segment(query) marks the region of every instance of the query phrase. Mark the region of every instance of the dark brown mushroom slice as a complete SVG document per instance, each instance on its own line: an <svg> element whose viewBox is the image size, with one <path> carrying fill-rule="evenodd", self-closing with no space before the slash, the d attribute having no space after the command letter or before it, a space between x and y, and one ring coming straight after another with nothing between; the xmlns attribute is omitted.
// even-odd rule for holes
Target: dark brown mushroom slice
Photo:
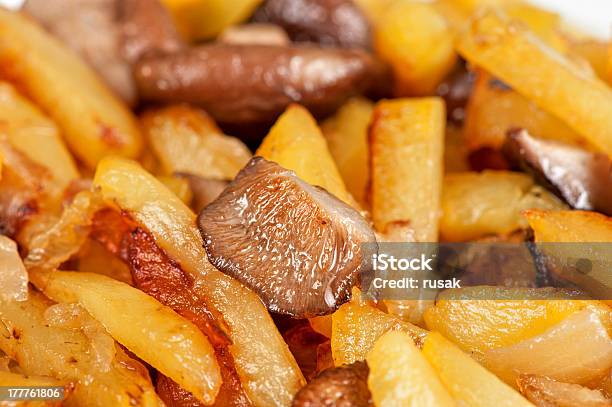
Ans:
<svg viewBox="0 0 612 407"><path fill-rule="evenodd" d="M468 70L464 61L460 61L454 70L436 89L436 94L444 99L447 109L447 117L449 121L458 125L463 124L467 103L472 91L475 80L475 73Z"/></svg>
<svg viewBox="0 0 612 407"><path fill-rule="evenodd" d="M258 8L253 17L253 21L271 23L282 26L287 32L292 40L298 42L315 42L325 46L336 46L354 48L371 48L371 29L368 21L359 8L352 0L267 0Z"/></svg>
<svg viewBox="0 0 612 407"><path fill-rule="evenodd" d="M360 50L330 49L307 46L234 45L218 43L194 47L169 55L144 58L135 68L135 76L140 95L145 100L153 102L193 103L202 107L218 121L230 124L271 122L291 103L298 102L315 114L322 115L331 113L350 97L364 92L384 81L387 73L383 65L366 52Z"/></svg>
<svg viewBox="0 0 612 407"><path fill-rule="evenodd" d="M170 53L178 51L185 46L181 38L169 12L158 0L119 0L118 5L118 19L121 31L121 45L123 55L129 63L135 62L143 56L158 53Z"/></svg>
<svg viewBox="0 0 612 407"><path fill-rule="evenodd" d="M612 164L609 158L604 154L592 152L573 146L553 141L544 140L533 137L525 130L511 130L508 135L503 150L508 159L517 166L534 174L536 179L552 190L573 208L577 209L598 211L607 215L612 215Z"/></svg>
<svg viewBox="0 0 612 407"><path fill-rule="evenodd" d="M175 175L188 181L193 197L191 204L192 209L197 213L198 213L217 198L223 191L226 188L230 181L226 180L221 180L209 178L205 178L197 175L181 172L177 172Z"/></svg>
<svg viewBox="0 0 612 407"><path fill-rule="evenodd" d="M356 362L352 364L325 370L303 388L295 395L292 406L293 407L335 406L336 407L364 407L373 406L371 395L367 385L367 379L369 372L368 365L364 362Z"/></svg>
<svg viewBox="0 0 612 407"><path fill-rule="evenodd" d="M313 186L299 179L294 173L260 157L255 157L241 171L220 196L199 214L198 224L209 260L216 268L237 279L257 293L270 311L300 318L328 314L350 299L351 288L358 284L361 272L368 267L361 244L376 241L373 230L358 212L320 187Z"/></svg>

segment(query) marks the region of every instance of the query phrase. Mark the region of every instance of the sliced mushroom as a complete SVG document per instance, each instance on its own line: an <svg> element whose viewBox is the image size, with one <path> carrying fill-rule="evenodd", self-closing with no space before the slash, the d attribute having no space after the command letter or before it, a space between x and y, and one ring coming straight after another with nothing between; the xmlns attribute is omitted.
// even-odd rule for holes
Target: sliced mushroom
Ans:
<svg viewBox="0 0 612 407"><path fill-rule="evenodd" d="M229 181L201 177L197 175L179 172L176 175L187 180L189 182L189 186L193 195L191 206L194 211L198 213L217 198L229 184Z"/></svg>
<svg viewBox="0 0 612 407"><path fill-rule="evenodd" d="M351 0L267 0L254 14L253 21L278 24L286 30L293 41L310 41L329 46L368 48L371 46L370 26L367 20L355 3Z"/></svg>
<svg viewBox="0 0 612 407"><path fill-rule="evenodd" d="M552 141L543 140L532 137L526 130L512 130L508 135L504 148L505 155L516 165L533 173L538 180L542 182L568 203L572 207L576 209L600 211L608 216L612 215L612 164L607 155L587 151L576 147Z"/></svg>
<svg viewBox="0 0 612 407"><path fill-rule="evenodd" d="M608 407L612 405L612 400L608 399L599 391L590 389L579 385L559 382L544 376L530 375L520 375L517 381L520 391L525 395L528 400L532 402L538 407Z"/></svg>
<svg viewBox="0 0 612 407"><path fill-rule="evenodd" d="M293 401L292 407L336 406L339 407L367 407L373 405L370 392L367 385L367 379L369 371L366 362L355 362L353 364L329 369L324 371L312 381L300 390L296 395Z"/></svg>
<svg viewBox="0 0 612 407"><path fill-rule="evenodd" d="M260 23L251 23L235 26L231 26L222 32L217 39L218 41L226 44L243 45L271 45L284 46L290 44L290 40L286 32L279 26L274 24Z"/></svg>
<svg viewBox="0 0 612 407"><path fill-rule="evenodd" d="M475 74L467 69L465 62L460 62L453 72L437 87L436 94L444 99L446 103L448 120L459 125L463 123L465 116L465 110L467 103L472 91L475 80Z"/></svg>
<svg viewBox="0 0 612 407"><path fill-rule="evenodd" d="M121 40L121 34L116 12L117 0L28 0L22 9L44 26L48 31L81 56L103 79L114 92L130 105L134 105L137 97L130 66L123 57L120 46Z"/></svg>
<svg viewBox="0 0 612 407"><path fill-rule="evenodd" d="M119 0L118 5L118 18L121 28L122 54L131 64L145 55L159 53L170 53L178 51L185 46L168 10L157 0Z"/></svg>
<svg viewBox="0 0 612 407"><path fill-rule="evenodd" d="M351 288L358 283L361 271L367 266L360 243L376 242L374 232L358 212L321 188L312 186L301 180L294 173L260 157L254 157L220 196L199 214L198 223L209 260L220 270L234 277L255 291L271 311L299 318L330 313L350 298Z"/></svg>
<svg viewBox="0 0 612 407"><path fill-rule="evenodd" d="M386 73L383 66L367 53L359 50L325 49L310 46L296 47L258 45L233 45L217 43L195 47L170 55L144 58L135 68L136 84L143 99L154 102L185 102L199 105L221 122L231 124L272 122L291 102L299 102L316 114L326 114L332 112L350 97L367 90L374 84L379 85Z"/></svg>

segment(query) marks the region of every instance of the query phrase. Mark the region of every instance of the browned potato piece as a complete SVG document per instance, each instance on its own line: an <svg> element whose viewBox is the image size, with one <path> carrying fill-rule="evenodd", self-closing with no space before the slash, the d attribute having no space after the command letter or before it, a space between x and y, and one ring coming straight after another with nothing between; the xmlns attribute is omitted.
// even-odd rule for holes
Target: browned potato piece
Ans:
<svg viewBox="0 0 612 407"><path fill-rule="evenodd" d="M372 102L363 98L353 98L342 106L335 115L324 122L321 127L331 153L349 192L362 207L366 207L366 192L369 175L369 169L368 164L369 160L368 131L374 106Z"/></svg>
<svg viewBox="0 0 612 407"><path fill-rule="evenodd" d="M456 61L456 55L453 45L453 34L445 20L431 5L419 2L399 1L391 4L375 22L374 33L375 49L382 59L391 65L395 75L396 83L396 94L401 96L416 95L429 95L453 68Z"/></svg>
<svg viewBox="0 0 612 407"><path fill-rule="evenodd" d="M415 232L417 241L428 242L437 241L443 164L444 129L446 120L444 105L440 98L425 98L421 99L399 99L379 102L375 109L370 130L371 164L371 196L372 214L376 229L383 233L389 224L399 221L408 221Z"/></svg>
<svg viewBox="0 0 612 407"><path fill-rule="evenodd" d="M612 117L609 113L612 109L612 91L608 85L576 65L548 47L528 30L495 12L487 12L474 20L458 39L457 48L468 61L481 66L522 94L535 102L544 110L555 115L595 146L608 155L612 155Z"/></svg>
<svg viewBox="0 0 612 407"><path fill-rule="evenodd" d="M185 105L177 105L146 112L142 118L143 130L148 138L150 145L158 160L163 173L168 175L177 172L185 172L203 177L222 180L232 179L251 157L251 152L240 140L229 136L223 135L214 122L204 111Z"/></svg>
<svg viewBox="0 0 612 407"><path fill-rule="evenodd" d="M481 173L471 172L447 174L444 179L441 204L442 214L440 221L440 229L441 239L448 241L465 241L491 235L505 234L523 228L527 228L527 224L521 216L521 210L532 208L560 209L565 206L558 198L542 188L535 185L533 180L526 174L501 171L485 171Z"/></svg>
<svg viewBox="0 0 612 407"><path fill-rule="evenodd" d="M606 42L590 39L577 40L570 38L567 41L569 45L569 56L579 58L589 63L590 66L600 79L609 83L608 72L608 51L610 44Z"/></svg>
<svg viewBox="0 0 612 407"><path fill-rule="evenodd" d="M116 344L103 328L82 309L62 304L55 305L38 292L30 291L28 300L23 302L0 302L0 314L3 322L0 329L3 333L0 337L0 349L13 359L19 361L19 366L24 374L50 376L58 380L75 383L74 393L70 396L70 402L79 405L107 407L108 406L158 406L158 401L147 371L141 363L127 356L124 350Z"/></svg>
<svg viewBox="0 0 612 407"><path fill-rule="evenodd" d="M584 139L562 121L551 114L539 108L536 104L515 91L483 70L477 70L477 79L466 110L465 131L465 140L468 150L473 151L486 147L497 149L501 148L505 140L507 131L514 128L524 128L534 135L541 138L557 140L573 144L585 145Z"/></svg>
<svg viewBox="0 0 612 407"><path fill-rule="evenodd" d="M611 401L603 395L600 391L587 388L579 385L560 382L556 381L545 376L529 375L520 375L518 379L518 385L521 392L532 402L537 406L543 407L552 405L556 406L575 407L602 407L609 406Z"/></svg>
<svg viewBox="0 0 612 407"><path fill-rule="evenodd" d="M142 139L136 120L127 108L101 81L89 66L42 29L20 14L0 9L0 77L7 78L23 90L51 116L61 129L69 147L81 161L92 169L103 156L111 154L135 157L140 153Z"/></svg>

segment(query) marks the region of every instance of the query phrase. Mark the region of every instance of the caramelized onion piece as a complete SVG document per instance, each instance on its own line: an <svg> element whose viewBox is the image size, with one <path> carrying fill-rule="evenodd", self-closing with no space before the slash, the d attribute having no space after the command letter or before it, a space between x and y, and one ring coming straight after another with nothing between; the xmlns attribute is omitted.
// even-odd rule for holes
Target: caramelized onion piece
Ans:
<svg viewBox="0 0 612 407"><path fill-rule="evenodd" d="M200 213L198 224L209 260L220 270L234 277L255 291L271 311L300 318L331 313L350 298L351 288L357 284L363 264L361 243L376 242L374 232L358 212L321 188L314 187L299 179L294 173L260 157L254 157L221 195Z"/></svg>
<svg viewBox="0 0 612 407"><path fill-rule="evenodd" d="M577 147L559 143L554 141L542 140L533 137L525 130L514 130L509 133L504 149L506 156L517 165L533 173L536 177L560 196L574 209L593 210L601 212L609 216L612 215L612 163L607 155L584 150Z"/></svg>
<svg viewBox="0 0 612 407"><path fill-rule="evenodd" d="M330 406L355 407L365 407L373 405L370 392L367 385L367 379L369 370L365 362L355 362L354 364L329 369L324 371L297 393L292 404L293 407Z"/></svg>
<svg viewBox="0 0 612 407"><path fill-rule="evenodd" d="M544 376L530 375L521 375L518 379L518 385L520 390L526 397L530 401L538 407L604 407L612 405L612 400L607 399L600 391L594 390L578 385L559 382Z"/></svg>
<svg viewBox="0 0 612 407"><path fill-rule="evenodd" d="M5 236L0 235L0 300L8 301L10 300L23 301L27 300L28 288L28 277L27 272L22 262L18 252L16 243L12 240Z"/></svg>
<svg viewBox="0 0 612 407"><path fill-rule="evenodd" d="M146 57L135 66L135 77L141 97L151 102L178 103L183 102L196 104L203 108L217 120L228 124L263 123L270 122L293 102L299 102L316 114L324 114L332 112L350 97L365 91L375 84L379 86L385 72L383 67L367 53L359 50L333 49L323 49L311 46L295 47L260 45L232 45L219 43L194 47L171 55Z"/></svg>
<svg viewBox="0 0 612 407"><path fill-rule="evenodd" d="M512 345L486 351L483 357L484 365L509 384L514 385L519 374L533 374L547 376L553 379L569 383L584 384L601 376L612 368L612 340L608 332L608 328L610 324L610 311L606 305L600 308L590 307L571 315L558 324L541 334Z"/></svg>
<svg viewBox="0 0 612 407"><path fill-rule="evenodd" d="M336 46L354 48L369 48L371 44L370 28L367 20L355 3L351 0L268 0L255 12L254 21L271 23L280 25L286 30L293 41L309 41L318 43L325 46Z"/></svg>

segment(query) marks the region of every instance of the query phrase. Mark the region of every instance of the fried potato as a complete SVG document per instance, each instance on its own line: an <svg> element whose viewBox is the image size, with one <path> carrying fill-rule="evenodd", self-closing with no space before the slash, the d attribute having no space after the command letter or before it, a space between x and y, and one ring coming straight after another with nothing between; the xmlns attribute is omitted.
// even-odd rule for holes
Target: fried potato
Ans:
<svg viewBox="0 0 612 407"><path fill-rule="evenodd" d="M609 373L612 366L612 339L609 334L610 322L610 308L604 305L597 307L589 307L571 315L556 325L539 335L508 346L489 350L483 356L483 364L509 384L516 387L519 374L533 374L545 376L567 383L586 384Z"/></svg>
<svg viewBox="0 0 612 407"><path fill-rule="evenodd" d="M332 315L332 328L331 343L333 359L336 366L348 364L358 361L365 360L367 354L380 336L389 331L401 331L407 333L415 342L420 344L428 331L404 321L397 317L386 313L366 303L359 302L359 292L353 291L353 300L343 305Z"/></svg>
<svg viewBox="0 0 612 407"><path fill-rule="evenodd" d="M255 9L263 0L236 0L229 2L225 0L162 0L162 2L171 12L179 30L185 37L192 40L205 39L211 38L219 34L226 28L247 19Z"/></svg>
<svg viewBox="0 0 612 407"><path fill-rule="evenodd" d="M516 128L523 128L540 138L556 140L572 144L582 145L586 143L584 139L562 121L553 115L542 110L534 103L494 78L484 70L477 70L477 78L466 109L465 130L465 142L468 149L472 151L485 147L500 149L505 140L508 130Z"/></svg>
<svg viewBox="0 0 612 407"><path fill-rule="evenodd" d="M464 241L483 237L487 235L503 235L528 226L521 214L522 210L530 208L556 209L566 207L563 203L552 194L535 184L531 177L526 174L502 171L485 171L481 173L471 172L447 174L444 179L441 204L442 214L440 221L440 234L442 239L446 241Z"/></svg>
<svg viewBox="0 0 612 407"><path fill-rule="evenodd" d="M193 197L193 194L188 179L179 177L174 175L168 176L161 176L157 178L184 203L189 206Z"/></svg>
<svg viewBox="0 0 612 407"><path fill-rule="evenodd" d="M600 307L604 306L600 301L579 299L570 291L552 288L533 289L523 288L510 288L485 286L446 290L439 295L434 306L425 311L424 318L428 329L438 331L465 351L478 358L488 350L513 344L542 333L574 313L589 306Z"/></svg>
<svg viewBox="0 0 612 407"><path fill-rule="evenodd" d="M492 373L487 370L445 338L439 332L433 332L427 336L421 353L433 367L442 383L454 399L458 405L463 405L475 407L488 407L492 406L505 407L533 406L517 392L502 382Z"/></svg>
<svg viewBox="0 0 612 407"><path fill-rule="evenodd" d="M18 150L27 156L36 163L48 169L57 188L62 191L68 186L70 182L78 178L79 174L74 161L62 139L56 125L49 119L35 106L18 93L10 83L0 81L0 131L6 134L10 143Z"/></svg>
<svg viewBox="0 0 612 407"><path fill-rule="evenodd" d="M413 1L398 1L391 4L374 24L374 44L377 54L392 67L396 81L396 95L401 96L422 96L432 94L439 84L455 65L457 57L453 44L453 33L443 17L429 4Z"/></svg>
<svg viewBox="0 0 612 407"><path fill-rule="evenodd" d="M369 369L368 384L375 405L379 406L392 407L448 406L455 406L455 402L440 381L432 367L414 344L410 336L402 332L388 332L377 340L367 357L367 361Z"/></svg>
<svg viewBox="0 0 612 407"><path fill-rule="evenodd" d="M350 204L354 203L354 199L348 192L320 129L312 116L304 107L293 104L280 117L262 142L255 155L277 163L283 167L292 170L303 180L311 184L321 186L340 199Z"/></svg>
<svg viewBox="0 0 612 407"><path fill-rule="evenodd" d="M612 219L596 212L572 210L538 210L534 209L525 211L524 214L534 232L536 242L612 242Z"/></svg>
<svg viewBox="0 0 612 407"><path fill-rule="evenodd" d="M0 300L10 300L23 301L27 299L28 287L28 275L19 254L17 244L12 240L4 235L0 235Z"/></svg>
<svg viewBox="0 0 612 407"><path fill-rule="evenodd" d="M580 58L588 63L599 78L609 83L610 84L607 73L608 63L608 52L610 44L606 42L600 41L593 39L584 39L578 40L573 38L567 39L570 57Z"/></svg>
<svg viewBox="0 0 612 407"><path fill-rule="evenodd" d="M63 382L71 382L75 384L74 392L70 397L70 405L97 406L104 407L111 406L158 406L157 398L146 369L139 362L128 357L122 349L116 345L110 336L87 314L81 314L75 324L71 319L74 310L69 310L69 318L51 318L49 310L62 305L55 305L38 292L30 291L28 300L24 302L0 302L0 313L3 323L0 327L3 332L0 336L0 349L13 359L19 362L20 371L28 375L49 376Z"/></svg>
<svg viewBox="0 0 612 407"><path fill-rule="evenodd" d="M460 36L457 43L458 50L467 60L482 67L534 102L544 110L558 117L592 144L607 154L612 154L612 117L609 113L612 109L612 90L603 82L554 51L536 38L530 31L495 12L488 12L474 20L471 24Z"/></svg>
<svg viewBox="0 0 612 407"><path fill-rule="evenodd" d="M370 131L371 164L370 169L371 184L370 195L373 219L377 230L384 233L386 226L394 222L408 221L416 236L417 241L428 242L437 241L443 166L444 131L446 119L444 105L440 98L425 98L423 99L400 99L379 102L376 106Z"/></svg>
<svg viewBox="0 0 612 407"><path fill-rule="evenodd" d="M367 207L366 198L366 192L369 175L368 159L369 161L368 131L374 106L372 102L364 98L359 97L350 100L343 105L334 116L326 120L321 127L329 148L347 189L362 207Z"/></svg>
<svg viewBox="0 0 612 407"><path fill-rule="evenodd" d="M109 157L101 162L96 173L94 184L100 188L105 198L114 202L150 232L159 246L195 280L195 285L203 297L210 301L209 305L221 313L232 345L230 349L243 387L251 400L256 406L289 405L294 395L305 382L299 368L258 296L235 280L218 271L208 262L201 237L195 225L195 215L170 191L133 161Z"/></svg>
<svg viewBox="0 0 612 407"><path fill-rule="evenodd" d="M142 117L143 129L154 152L160 164L162 172L167 175L177 172L189 173L207 178L220 179L232 179L249 160L252 154L249 150L239 139L224 135L214 122L204 111L184 105L177 105L147 112Z"/></svg>
<svg viewBox="0 0 612 407"><path fill-rule="evenodd" d="M141 291L126 284L98 274L82 272L55 272L37 273L32 279L50 298L63 303L79 303L120 343L137 356L165 375L171 378L205 404L213 404L221 384L221 376L213 347L205 335L193 324L156 300Z"/></svg>
<svg viewBox="0 0 612 407"><path fill-rule="evenodd" d="M0 8L0 77L7 79L21 89L57 123L69 147L81 161L92 169L104 155L113 154L134 157L139 154L142 142L138 125L131 113L116 96L107 89L89 66L42 29L20 14Z"/></svg>

